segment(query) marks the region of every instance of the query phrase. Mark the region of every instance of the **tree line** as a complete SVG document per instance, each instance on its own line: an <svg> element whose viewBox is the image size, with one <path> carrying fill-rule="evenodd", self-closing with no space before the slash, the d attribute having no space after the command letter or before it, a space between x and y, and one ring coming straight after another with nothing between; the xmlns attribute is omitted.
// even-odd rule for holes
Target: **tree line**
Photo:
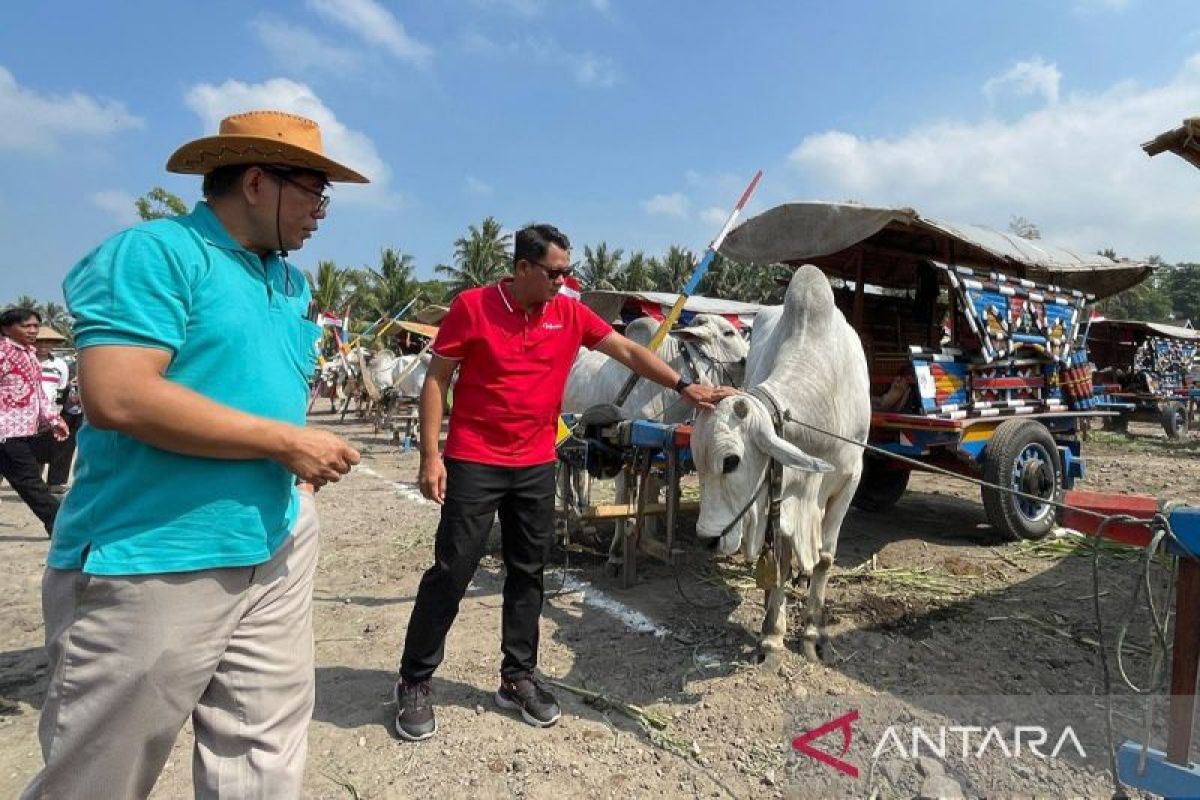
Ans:
<svg viewBox="0 0 1200 800"><path fill-rule="evenodd" d="M415 306L444 305L463 290L493 283L512 271L512 237L495 217L488 216L455 241L452 263L434 265L435 279L417 279L415 257L394 247L382 248L377 264L349 267L325 259L305 273L318 308L351 317L355 331L386 315L395 313L416 299ZM660 255L649 255L640 250L629 251L603 242L586 246L573 266L583 289L679 292L698 264L697 253L676 244ZM1143 283L1099 304L1099 309L1106 317L1164 321L1168 320L1200 322L1200 264L1190 262L1170 265L1153 256L1154 273ZM753 303L773 304L781 302L790 268L779 265L742 265L718 255L698 287L698 294ZM182 199L157 186L135 202L136 213L145 221L188 212ZM70 338L72 325L65 306L24 296L6 305L36 308L46 323ZM1029 239L1041 238L1038 226L1022 217L1011 218L1009 231ZM1100 254L1115 258L1117 254L1109 248Z"/></svg>

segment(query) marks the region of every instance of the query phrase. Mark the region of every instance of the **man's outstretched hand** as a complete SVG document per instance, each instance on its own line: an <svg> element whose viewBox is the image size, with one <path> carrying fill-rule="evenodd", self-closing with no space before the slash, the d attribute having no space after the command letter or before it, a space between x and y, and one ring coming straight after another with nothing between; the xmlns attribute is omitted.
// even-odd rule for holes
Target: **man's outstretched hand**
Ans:
<svg viewBox="0 0 1200 800"><path fill-rule="evenodd" d="M727 386L712 387L694 383L686 387L681 395L691 406L703 410L710 411L714 409L715 405L725 398L738 394L738 390Z"/></svg>

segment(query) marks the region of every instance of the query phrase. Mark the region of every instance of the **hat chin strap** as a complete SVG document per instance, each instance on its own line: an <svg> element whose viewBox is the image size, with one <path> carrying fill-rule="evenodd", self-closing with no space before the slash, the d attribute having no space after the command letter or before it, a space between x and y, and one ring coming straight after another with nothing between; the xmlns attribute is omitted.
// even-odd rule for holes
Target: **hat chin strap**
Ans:
<svg viewBox="0 0 1200 800"><path fill-rule="evenodd" d="M279 190L277 194L276 223L276 232L277 236L278 250L283 268L285 279L285 296L290 296L291 292L290 281L290 272L285 260L288 254L282 239L281 226L281 209L283 188L283 183L281 179L279 182Z"/></svg>

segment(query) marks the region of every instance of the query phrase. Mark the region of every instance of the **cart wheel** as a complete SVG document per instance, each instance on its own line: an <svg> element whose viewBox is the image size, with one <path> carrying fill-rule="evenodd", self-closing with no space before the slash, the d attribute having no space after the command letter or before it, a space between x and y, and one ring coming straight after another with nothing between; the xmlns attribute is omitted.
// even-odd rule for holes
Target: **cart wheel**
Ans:
<svg viewBox="0 0 1200 800"><path fill-rule="evenodd" d="M854 507L867 512L883 512L889 510L905 493L911 470L892 468L880 458L868 455L864 456L862 474L852 502Z"/></svg>
<svg viewBox="0 0 1200 800"><path fill-rule="evenodd" d="M1177 440L1186 438L1188 433L1188 417L1186 407L1183 403L1175 402L1163 403L1161 409L1161 420L1163 428L1168 438Z"/></svg>
<svg viewBox="0 0 1200 800"><path fill-rule="evenodd" d="M995 484L1052 501L1060 501L1062 494L1062 471L1058 449L1054 439L1048 430L1037 421L1015 419L1003 422L996 430L987 446L984 457L983 479L990 484ZM1056 524L1056 507L1051 505L986 487L980 491L989 523L1013 539L1040 539L1049 533Z"/></svg>

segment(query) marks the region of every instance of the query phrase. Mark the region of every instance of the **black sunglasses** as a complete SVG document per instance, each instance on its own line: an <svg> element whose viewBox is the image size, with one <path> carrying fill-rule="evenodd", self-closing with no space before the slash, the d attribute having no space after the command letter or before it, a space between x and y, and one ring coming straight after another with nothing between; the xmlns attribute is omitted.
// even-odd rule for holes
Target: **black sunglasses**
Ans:
<svg viewBox="0 0 1200 800"><path fill-rule="evenodd" d="M531 264L535 265L541 269L549 280L553 281L558 279L571 277L574 273L574 268L570 267L561 269L557 269L551 268L546 265L536 261L530 260L526 260Z"/></svg>
<svg viewBox="0 0 1200 800"><path fill-rule="evenodd" d="M317 199L316 214L325 211L328 207L331 201L331 196L321 191L315 190L291 178L287 172L275 168L263 167L264 171L284 182L302 190Z"/></svg>

